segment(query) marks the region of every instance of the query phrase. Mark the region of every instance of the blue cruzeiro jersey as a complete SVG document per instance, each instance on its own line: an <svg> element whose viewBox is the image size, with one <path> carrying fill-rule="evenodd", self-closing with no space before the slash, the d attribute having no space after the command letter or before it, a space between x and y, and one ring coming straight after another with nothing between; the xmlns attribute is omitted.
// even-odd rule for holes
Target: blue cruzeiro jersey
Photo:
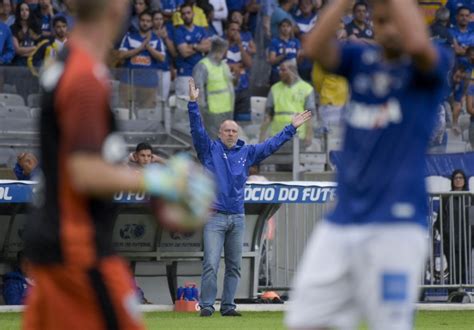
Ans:
<svg viewBox="0 0 474 330"><path fill-rule="evenodd" d="M356 44L345 44L341 46L341 62L335 73L347 77L351 87L351 99L344 111L345 133L340 168L338 168L338 204L332 213L328 215L328 220L340 224L354 224L398 222L411 222L427 225L427 196L424 179L425 175L425 154L430 137L435 124L438 106L443 97L446 86L446 77L452 62L451 53L441 48L436 48L440 57L435 68L429 72L424 73L418 70L409 58L404 58L395 63L383 61L381 50L372 46L364 46Z"/></svg>
<svg viewBox="0 0 474 330"><path fill-rule="evenodd" d="M295 38L291 38L287 41L280 38L273 38L271 42L270 48L270 52L275 52L278 57L283 54L286 49L286 55L284 59L280 63L272 65L272 71L278 74L279 69L279 65L285 61L295 59L297 58L297 54L301 47L300 41Z"/></svg>
<svg viewBox="0 0 474 330"><path fill-rule="evenodd" d="M138 54L126 60L125 65L127 68L134 69L150 69L152 68L157 69L159 61L152 56L149 51L145 49ZM137 32L128 32L123 39L119 49L122 51L127 51L135 49L140 47L145 39L146 38L142 36ZM163 54L165 54L165 48L162 41L156 34L152 32L149 44L151 47Z"/></svg>
<svg viewBox="0 0 474 330"><path fill-rule="evenodd" d="M238 44L229 45L226 55L226 59L228 64L242 63L242 55L239 48ZM250 87L249 76L249 72L244 69L239 78L238 84L235 89L238 91L247 89ZM242 45L245 50L249 49L250 42L253 40L251 34L248 32L240 32L242 43Z"/></svg>
<svg viewBox="0 0 474 330"><path fill-rule="evenodd" d="M175 29L174 36L174 40L176 47L184 43L189 44L198 44L204 39L208 37L206 29L202 27L197 26L193 26L193 28L190 32L183 24ZM192 76L193 67L205 56L201 53L196 53L188 57L182 57L179 53L176 61L176 65L178 72L178 76Z"/></svg>
<svg viewBox="0 0 474 330"><path fill-rule="evenodd" d="M148 50L145 49L138 54L130 58L125 61L125 67L134 70L130 77L128 73L123 72L122 81L125 83L130 83L130 78L134 84L143 87L152 88L156 87L158 83L157 74L150 74L150 70L158 70L160 62L153 57ZM127 51L139 48L145 39L139 32L128 32L124 37L120 46L120 51ZM155 33L152 33L149 43L150 46L165 55L165 48L160 38L157 37Z"/></svg>

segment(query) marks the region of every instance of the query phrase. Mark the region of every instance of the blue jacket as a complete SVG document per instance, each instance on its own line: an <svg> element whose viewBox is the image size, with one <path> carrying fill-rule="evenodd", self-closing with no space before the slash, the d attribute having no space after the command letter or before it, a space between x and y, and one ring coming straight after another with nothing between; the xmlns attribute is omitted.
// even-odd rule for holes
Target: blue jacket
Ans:
<svg viewBox="0 0 474 330"><path fill-rule="evenodd" d="M12 34L10 29L6 24L2 23L0 23L0 64L10 64L15 55L15 53Z"/></svg>
<svg viewBox="0 0 474 330"><path fill-rule="evenodd" d="M40 170L40 166L35 167L29 175L25 175L23 172L23 169L17 161L13 170L17 180L34 180L34 178L38 175Z"/></svg>
<svg viewBox="0 0 474 330"><path fill-rule="evenodd" d="M219 140L211 140L204 128L198 106L196 102L189 102L188 107L192 139L199 158L204 167L214 174L217 188L217 197L213 207L217 210L234 214L244 214L244 194L245 184L247 180L249 168L255 164L257 164L279 149L282 145L288 141L295 135L296 131L295 127L291 124L285 127L281 132L261 143L253 145L246 145L244 141L238 140L236 144L233 148L229 149Z"/></svg>

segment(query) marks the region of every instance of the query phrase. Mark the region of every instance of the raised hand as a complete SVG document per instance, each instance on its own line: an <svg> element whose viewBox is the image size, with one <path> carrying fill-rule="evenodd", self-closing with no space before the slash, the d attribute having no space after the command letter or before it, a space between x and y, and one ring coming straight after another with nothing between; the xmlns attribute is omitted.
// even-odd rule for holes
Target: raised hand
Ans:
<svg viewBox="0 0 474 330"><path fill-rule="evenodd" d="M191 78L189 81L189 97L190 101L196 101L198 98L199 94L199 90L195 85L194 79Z"/></svg>
<svg viewBox="0 0 474 330"><path fill-rule="evenodd" d="M311 119L312 115L310 110L305 110L305 111L294 116L292 120L292 125L296 128L300 127L300 126L306 122Z"/></svg>

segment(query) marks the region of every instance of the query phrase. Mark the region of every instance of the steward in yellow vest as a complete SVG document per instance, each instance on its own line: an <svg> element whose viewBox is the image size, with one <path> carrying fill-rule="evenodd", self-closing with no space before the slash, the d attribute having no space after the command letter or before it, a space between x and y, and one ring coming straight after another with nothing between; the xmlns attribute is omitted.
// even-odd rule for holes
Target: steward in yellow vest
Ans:
<svg viewBox="0 0 474 330"><path fill-rule="evenodd" d="M224 59L227 51L228 43L226 40L216 37L211 40L211 49L208 55L197 64L193 70L193 77L197 87L202 91L198 100L205 126L212 138L217 137L220 123L225 120L229 119L233 119L234 103L234 90L233 79L229 68Z"/></svg>
<svg viewBox="0 0 474 330"><path fill-rule="evenodd" d="M315 110L315 95L313 87L298 76L296 64L292 61L286 61L280 65L280 75L281 81L273 85L267 98L266 113L261 129L260 139L264 140L268 128L270 125L270 135L274 135L281 131L293 117L293 116L306 110L311 110L314 114ZM313 131L311 122L308 122L298 130L299 138L305 141L306 146L310 145L313 137Z"/></svg>

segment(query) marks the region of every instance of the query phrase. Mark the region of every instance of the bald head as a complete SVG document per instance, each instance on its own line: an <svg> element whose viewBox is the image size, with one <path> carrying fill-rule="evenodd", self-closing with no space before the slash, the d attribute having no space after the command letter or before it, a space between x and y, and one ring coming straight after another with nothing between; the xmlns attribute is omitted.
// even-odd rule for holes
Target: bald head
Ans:
<svg viewBox="0 0 474 330"><path fill-rule="evenodd" d="M234 147L237 142L238 138L239 126L235 121L231 120L224 120L220 126L219 131L219 137L226 147L230 149L230 148Z"/></svg>

